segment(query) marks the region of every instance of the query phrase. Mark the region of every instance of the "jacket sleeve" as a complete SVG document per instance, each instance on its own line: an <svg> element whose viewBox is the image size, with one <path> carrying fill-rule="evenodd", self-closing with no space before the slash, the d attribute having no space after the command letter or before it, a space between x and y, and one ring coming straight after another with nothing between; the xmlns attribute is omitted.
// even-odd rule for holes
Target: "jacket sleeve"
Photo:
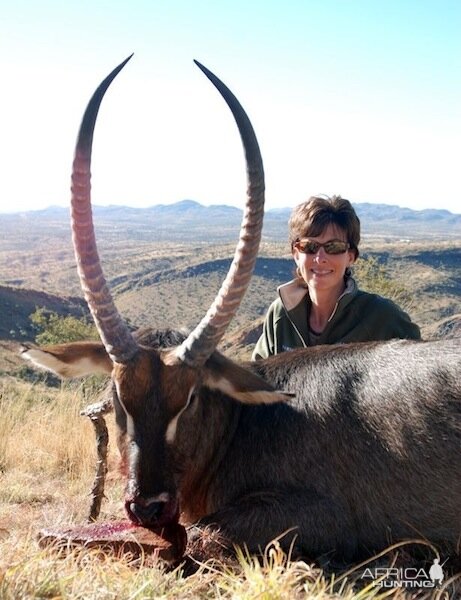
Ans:
<svg viewBox="0 0 461 600"><path fill-rule="evenodd" d="M263 359L275 354L275 346L274 342L275 336L274 332L273 304L269 309L264 320L263 327L263 331L259 339L256 344L252 354L252 361Z"/></svg>
<svg viewBox="0 0 461 600"><path fill-rule="evenodd" d="M408 339L421 340L421 334L419 326L412 321L409 315L405 312L395 303L388 299L378 297L380 306L380 323L377 325L374 339L380 339L384 340L397 338L402 339Z"/></svg>
<svg viewBox="0 0 461 600"><path fill-rule="evenodd" d="M411 319L407 313L402 310L403 309L398 308L398 312L395 319L395 331L392 337L396 338L421 340L421 334L419 326L415 323L411 321Z"/></svg>

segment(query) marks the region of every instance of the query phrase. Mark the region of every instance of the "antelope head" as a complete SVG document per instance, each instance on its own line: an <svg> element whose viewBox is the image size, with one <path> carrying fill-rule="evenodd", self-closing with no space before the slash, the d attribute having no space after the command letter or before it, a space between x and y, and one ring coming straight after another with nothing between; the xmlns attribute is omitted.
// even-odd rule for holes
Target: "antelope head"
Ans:
<svg viewBox="0 0 461 600"><path fill-rule="evenodd" d="M195 393L203 387L219 391L241 402L254 403L286 400L286 395L276 391L259 377L222 356L216 350L247 289L254 268L261 236L264 207L264 175L261 155L253 127L238 100L218 78L200 63L195 62L217 89L231 110L241 136L246 160L247 178L247 197L239 239L232 264L220 289L203 319L179 346L166 349L147 347L138 341L119 314L104 277L98 254L93 224L90 191L90 170L93 133L101 101L110 84L127 62L131 56L110 73L93 95L84 114L77 140L73 165L71 211L73 245L82 289L103 343L70 344L48 348L28 350L29 358L63 375L81 375L92 370L87 366L94 363L99 369L111 374L116 392L116 409L123 412L129 469L126 499L126 512L134 522L149 526L162 526L178 520L178 497L173 454L178 421L190 405Z"/></svg>

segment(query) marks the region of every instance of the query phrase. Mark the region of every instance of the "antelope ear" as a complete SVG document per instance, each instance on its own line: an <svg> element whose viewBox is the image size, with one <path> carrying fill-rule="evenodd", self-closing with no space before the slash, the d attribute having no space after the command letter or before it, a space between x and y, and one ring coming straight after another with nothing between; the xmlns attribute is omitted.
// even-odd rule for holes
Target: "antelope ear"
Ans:
<svg viewBox="0 0 461 600"><path fill-rule="evenodd" d="M102 343L95 341L88 342L77 342L39 347L31 344L22 344L20 352L22 358L29 360L35 365L39 367L55 373L59 376L67 378L79 377L96 373L111 374L113 365Z"/></svg>
<svg viewBox="0 0 461 600"><path fill-rule="evenodd" d="M276 390L268 383L263 379L254 373L228 359L218 352L214 352L205 365L203 376L202 384L211 389L218 390L227 395L243 403L250 404L267 404L279 402L285 402L296 395L289 393Z"/></svg>

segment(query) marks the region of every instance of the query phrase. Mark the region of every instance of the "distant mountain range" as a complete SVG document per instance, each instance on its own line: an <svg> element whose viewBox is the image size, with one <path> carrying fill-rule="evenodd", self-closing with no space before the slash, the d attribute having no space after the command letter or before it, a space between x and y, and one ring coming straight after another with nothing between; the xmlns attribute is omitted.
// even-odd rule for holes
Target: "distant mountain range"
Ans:
<svg viewBox="0 0 461 600"><path fill-rule="evenodd" d="M223 241L234 240L239 227L242 211L236 207L224 205L205 206L193 200L184 200L173 204L165 205L161 204L146 208L135 208L123 206L94 206L94 214L96 227L116 229L123 227L126 233L140 239L148 239L152 238L188 241L211 240ZM455 214L443 209L414 210L386 204L358 203L354 205L362 225L362 234L382 237L411 239L426 236L461 238L461 214ZM5 214L0 214L0 228L20 226L31 231L32 227L45 228L52 225L54 229L60 223L67 225L69 218L69 209L61 207L50 207L42 210ZM273 241L285 241L287 237L287 222L292 208L267 209L265 217L264 236Z"/></svg>

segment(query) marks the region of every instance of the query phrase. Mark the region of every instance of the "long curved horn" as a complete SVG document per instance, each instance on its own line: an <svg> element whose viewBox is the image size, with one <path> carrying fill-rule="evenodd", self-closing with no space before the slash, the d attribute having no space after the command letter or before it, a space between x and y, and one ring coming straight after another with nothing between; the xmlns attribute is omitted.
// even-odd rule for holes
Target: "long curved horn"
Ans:
<svg viewBox="0 0 461 600"><path fill-rule="evenodd" d="M258 143L251 122L239 102L226 86L212 73L198 62L194 61L216 87L228 105L238 126L245 153L247 173L247 199L238 242L233 260L228 273L214 301L203 319L176 351L178 358L191 366L200 366L209 358L219 342L238 308L250 281L256 260L261 236L264 212L264 194L265 186L263 165Z"/></svg>
<svg viewBox="0 0 461 600"><path fill-rule="evenodd" d="M131 55L110 73L97 89L91 99L84 114L77 139L72 175L71 222L74 248L78 271L83 292L105 348L113 362L127 363L137 351L138 347L129 329L120 316L107 286L101 267L95 239L91 205L91 157L93 134L96 120L101 101L111 82L130 59Z"/></svg>

